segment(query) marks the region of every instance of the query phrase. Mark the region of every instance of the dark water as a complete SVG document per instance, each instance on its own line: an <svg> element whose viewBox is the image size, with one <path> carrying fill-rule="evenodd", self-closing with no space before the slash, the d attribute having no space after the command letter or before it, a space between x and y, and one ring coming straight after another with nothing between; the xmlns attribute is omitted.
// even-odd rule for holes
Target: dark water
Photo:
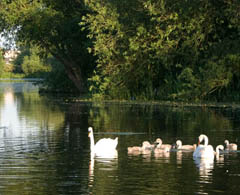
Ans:
<svg viewBox="0 0 240 195"><path fill-rule="evenodd" d="M0 88L0 194L97 194L101 195L116 194L132 195L151 194L238 194L240 189L240 153L238 152L224 155L212 162L203 161L199 162L194 161L191 152L173 152L156 155L152 154L144 155L128 155L127 146L140 145L145 140L153 142L156 138L161 137L164 143L173 143L180 138L184 144L192 144L197 142L197 137L202 133L207 134L212 145L223 144L225 139L240 144L240 110L234 109L167 107L152 105L140 105L113 103L106 104L87 102L69 103L60 97L49 98L44 96L39 96L37 89L31 82L1 82ZM87 131L88 126L94 126L96 141L104 137L119 138L118 148L118 157L114 159L91 159Z"/></svg>

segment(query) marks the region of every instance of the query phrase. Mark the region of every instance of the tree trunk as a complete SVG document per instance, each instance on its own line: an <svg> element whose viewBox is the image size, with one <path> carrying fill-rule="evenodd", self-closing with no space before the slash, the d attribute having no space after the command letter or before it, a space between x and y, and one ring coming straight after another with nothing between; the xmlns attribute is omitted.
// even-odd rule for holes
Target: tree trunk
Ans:
<svg viewBox="0 0 240 195"><path fill-rule="evenodd" d="M65 70L70 80L72 80L75 85L79 91L80 93L84 93L86 91L85 84L83 79L82 72L79 66L76 65L72 60L68 60L59 56L53 55L64 65L65 69Z"/></svg>

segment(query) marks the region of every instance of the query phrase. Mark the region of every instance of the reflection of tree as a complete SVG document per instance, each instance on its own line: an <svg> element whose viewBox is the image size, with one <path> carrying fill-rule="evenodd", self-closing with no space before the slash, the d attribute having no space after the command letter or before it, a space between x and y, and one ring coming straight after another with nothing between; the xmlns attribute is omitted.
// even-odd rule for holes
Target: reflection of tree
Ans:
<svg viewBox="0 0 240 195"><path fill-rule="evenodd" d="M89 103L89 119L88 121L90 125L94 126L96 132L129 132L148 133L144 137L153 141L157 137L162 137L165 143L172 143L177 140L172 140L172 137L184 138L184 143L189 144L197 143L195 139L199 134L199 130L203 131L207 129L221 131L221 135L228 137L225 131L227 129L232 129L233 123L223 111L217 110L212 108L190 107L171 107L152 105L136 105L124 103ZM202 132L207 134L211 137L217 132ZM135 142L131 145L135 145L140 142ZM217 140L211 139L214 143ZM139 138L142 136L134 136Z"/></svg>
<svg viewBox="0 0 240 195"><path fill-rule="evenodd" d="M0 109L6 104L6 100L3 98L8 94L12 95L13 99L13 106L14 106L18 116L18 118L26 123L25 125L35 124L38 126L48 128L53 128L63 124L64 119L64 115L60 109L56 104L50 104L48 99L45 99L39 96L36 85L35 88L31 82L10 82L6 83L0 83L1 87L3 90L0 96Z"/></svg>
<svg viewBox="0 0 240 195"><path fill-rule="evenodd" d="M24 90L24 86L28 84L22 82L20 83L10 83L13 85L8 84L8 89L4 91L1 95L0 104L0 113L1 125L5 125L7 128L2 130L0 135L2 139L1 146L7 150L12 149L13 151L20 148L27 151L36 149L44 151L51 145L54 138L52 131L57 129L63 125L64 119L64 114L55 103L49 106L49 101L47 101L43 98L40 98L37 90L35 90L28 92ZM14 142L9 142L8 139L14 139ZM24 93L19 93L19 90L23 90ZM37 142L34 145L33 142Z"/></svg>
<svg viewBox="0 0 240 195"><path fill-rule="evenodd" d="M5 108L7 109L5 100L11 100L11 106L17 117L18 125L13 128L1 129L1 140L0 144L1 156L0 162L1 166L0 175L0 185L5 192L21 192L33 189L39 194L65 194L74 190L80 193L82 189L86 192L87 186L79 186L81 179L74 176L81 174L87 176L87 167L84 161L88 156L88 153L83 153L82 146L87 146L88 141L83 133L80 137L80 131L72 126L72 121L66 121L64 113L61 106L48 99L39 96L37 92L14 93L13 89L10 94L1 94L0 103L0 112L2 113ZM7 117L11 120L12 116ZM75 190L74 186L77 186Z"/></svg>
<svg viewBox="0 0 240 195"><path fill-rule="evenodd" d="M57 104L52 103L49 100L42 97L40 98L38 93L25 93L21 94L17 94L17 98L18 102L17 103L20 110L19 115L21 117L28 119L26 120L32 123L34 120L39 126L53 129L62 125L64 120L64 114Z"/></svg>

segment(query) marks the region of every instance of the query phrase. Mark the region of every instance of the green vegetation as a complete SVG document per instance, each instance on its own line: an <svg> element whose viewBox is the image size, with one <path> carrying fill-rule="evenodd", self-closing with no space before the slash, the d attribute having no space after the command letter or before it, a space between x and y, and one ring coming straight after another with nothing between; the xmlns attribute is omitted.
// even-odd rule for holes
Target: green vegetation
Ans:
<svg viewBox="0 0 240 195"><path fill-rule="evenodd" d="M77 93L78 91L77 87L74 84L70 79L66 79L67 77L63 64L58 61L53 57L49 57L47 61L48 64L51 65L51 71L44 74L43 78L45 79L41 82L41 91L44 92L63 93Z"/></svg>
<svg viewBox="0 0 240 195"><path fill-rule="evenodd" d="M240 7L240 2L236 1L190 1L130 1L99 1L101 0L93 1L88 0L87 4L91 9L93 13L87 15L84 19L86 27L89 31L89 36L95 42L91 49L94 55L98 56L98 65L97 74L90 80L95 82L99 89L103 86L99 93L113 97L128 99L132 97L139 99L151 99L192 100L209 99L222 100L235 97L238 101L240 97L236 95L240 88L239 76L240 66L240 50L239 46L240 40L240 16L238 10ZM100 85L99 78L102 78Z"/></svg>
<svg viewBox="0 0 240 195"><path fill-rule="evenodd" d="M4 61L3 56L1 50L0 51L0 76L2 76L5 62Z"/></svg>
<svg viewBox="0 0 240 195"><path fill-rule="evenodd" d="M27 48L29 47L21 49L21 52L15 60L14 63L15 72L22 72L25 76L26 77L30 77L34 78L35 77L39 78L43 77L46 73L51 71L51 66L48 64L47 64L46 60L41 59L37 52L39 52L37 47Z"/></svg>
<svg viewBox="0 0 240 195"><path fill-rule="evenodd" d="M13 32L16 28L16 40L18 44L23 45L30 44L37 48L41 58L34 54L23 59L22 68L25 74L32 74L35 70L42 69L42 62L47 64L46 69L50 70L49 65L52 66L44 85L46 89L63 89L67 91L78 91L82 94L88 91L96 98L117 99L197 101L202 100L227 101L240 101L240 11L240 2L235 0L225 1L202 0L204 1L192 0L181 1L151 0L114 1L104 0L57 1L43 0L39 1L19 0L12 1L2 0L0 4L0 32ZM54 63L47 63L49 56L54 59Z"/></svg>
<svg viewBox="0 0 240 195"><path fill-rule="evenodd" d="M89 41L86 37L87 33L82 31L79 25L81 21L82 16L86 14L86 8L83 1L69 0L71 1L55 0L57 1L47 0L34 1L24 0L19 0L13 1L3 0L0 4L1 9L0 14L2 21L2 27L6 31L4 32L12 31L17 28L16 37L16 41L22 45L26 44L30 44L38 47L41 51L41 56L47 56L50 54L60 62L62 63L68 77L74 84L81 93L86 92L87 88L87 80L94 68L94 59L88 52L86 48L90 45Z"/></svg>
<svg viewBox="0 0 240 195"><path fill-rule="evenodd" d="M51 72L51 65L47 64L46 60L41 59L38 54L38 50L36 47L28 48L30 47L26 47L22 49L21 49L19 54L18 55L15 60L11 59L8 63L4 60L3 55L0 59L0 66L1 70L0 74L1 78L29 78L41 78L45 76L47 72Z"/></svg>
<svg viewBox="0 0 240 195"><path fill-rule="evenodd" d="M16 79L20 79L25 78L25 75L20 73L5 72L3 72L1 76L1 78L8 79L14 79L12 78Z"/></svg>

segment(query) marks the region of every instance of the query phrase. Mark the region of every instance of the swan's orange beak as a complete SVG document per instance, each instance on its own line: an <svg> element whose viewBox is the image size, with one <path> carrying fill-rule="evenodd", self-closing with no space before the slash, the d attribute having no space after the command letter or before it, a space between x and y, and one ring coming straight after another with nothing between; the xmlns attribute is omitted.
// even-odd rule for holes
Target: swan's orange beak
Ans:
<svg viewBox="0 0 240 195"><path fill-rule="evenodd" d="M198 139L198 144L196 145L200 145L200 141Z"/></svg>

